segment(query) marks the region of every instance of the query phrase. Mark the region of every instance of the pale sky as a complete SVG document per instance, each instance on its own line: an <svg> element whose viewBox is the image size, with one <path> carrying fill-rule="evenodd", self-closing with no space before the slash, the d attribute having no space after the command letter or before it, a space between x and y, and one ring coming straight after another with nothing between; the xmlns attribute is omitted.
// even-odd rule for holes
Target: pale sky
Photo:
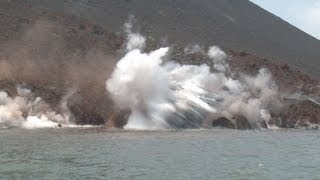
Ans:
<svg viewBox="0 0 320 180"><path fill-rule="evenodd" d="M320 39L320 0L249 0L263 8L276 15L309 34L319 39Z"/></svg>

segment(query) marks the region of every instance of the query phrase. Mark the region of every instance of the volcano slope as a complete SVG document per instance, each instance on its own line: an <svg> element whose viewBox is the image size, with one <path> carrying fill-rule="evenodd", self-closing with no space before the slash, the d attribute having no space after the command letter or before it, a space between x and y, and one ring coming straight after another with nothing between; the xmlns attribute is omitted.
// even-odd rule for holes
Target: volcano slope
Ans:
<svg viewBox="0 0 320 180"><path fill-rule="evenodd" d="M74 116L75 124L107 124L111 126L121 127L126 123L128 111L121 111L114 106L105 89L105 83L118 60L123 54L126 40L121 28L130 14L134 14L140 31L147 36L148 49L152 49L161 45L173 44L172 58L184 64L191 64L212 63L200 53L181 53L185 47L191 44L200 44L204 46L215 44L219 45L227 52L232 70L239 73L254 74L262 67L268 68L272 73L275 81L279 86L280 91L286 94L300 93L304 95L282 99L285 104L282 116L274 116L274 123L279 126L290 127L306 126L319 123L320 116L317 110L317 102L320 95L319 74L320 42L245 0L187 1L178 0L173 2L168 0L159 1L151 0L132 1L128 0L86 1L13 0L9 1L0 0L0 64L0 85L2 89L12 96L18 95L14 87L18 84L23 84L31 90L36 96L40 96L57 112L61 111L61 102L67 94L72 94L68 99L67 105ZM290 108L299 107L299 113L290 114Z"/></svg>

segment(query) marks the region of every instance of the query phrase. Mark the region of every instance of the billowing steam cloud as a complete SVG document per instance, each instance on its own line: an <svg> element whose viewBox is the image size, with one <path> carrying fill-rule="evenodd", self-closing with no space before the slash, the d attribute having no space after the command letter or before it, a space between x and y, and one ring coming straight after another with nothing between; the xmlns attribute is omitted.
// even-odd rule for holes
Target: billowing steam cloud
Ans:
<svg viewBox="0 0 320 180"><path fill-rule="evenodd" d="M70 123L70 118L72 115L65 109L64 102L62 102L62 109L67 113L59 114L52 110L51 110L50 106L39 97L34 98L32 92L28 89L18 86L17 91L18 95L15 97L10 97L5 91L0 91L0 128L19 127L30 129L37 128L42 128L57 127L62 125L66 125Z"/></svg>
<svg viewBox="0 0 320 180"><path fill-rule="evenodd" d="M141 34L132 32L134 17L132 14L130 17L129 15L129 21L124 24L124 30L127 35L127 37L126 50L129 51L135 49L143 49L145 46L146 39Z"/></svg>
<svg viewBox="0 0 320 180"><path fill-rule="evenodd" d="M165 71L161 66L162 60L161 58L167 53L168 48L162 48L149 54L143 54L140 50L136 49L129 52L118 64L110 80L108 80L107 85L108 90L111 94L116 104L121 108L125 109L129 108L133 111L128 122L127 127L138 128L136 129L145 128L152 129L169 127L166 121L166 116L175 110L171 101L174 100L174 95L171 91L168 77Z"/></svg>
<svg viewBox="0 0 320 180"><path fill-rule="evenodd" d="M125 128L130 129L157 129L180 128L196 128L201 127L202 123L209 117L223 117L232 118L237 115L244 116L254 128L260 128L262 122L268 122L271 118L270 110L271 111L281 105L278 99L277 87L272 80L271 75L267 69L261 69L257 75L253 77L242 75L234 75L230 70L227 60L227 56L219 47L215 46L210 47L207 52L207 56L213 61L213 68L205 64L199 66L193 65L182 65L168 60L168 47L158 49L149 53L143 53L141 47L144 47L144 41L140 41L141 45L136 44L132 46L132 42L138 42L136 37L142 36L127 30L128 36L128 41L127 50L129 51L118 63L110 79L107 80L106 86L116 104L122 109L130 109L132 113ZM199 46L190 49L192 50L203 51Z"/></svg>

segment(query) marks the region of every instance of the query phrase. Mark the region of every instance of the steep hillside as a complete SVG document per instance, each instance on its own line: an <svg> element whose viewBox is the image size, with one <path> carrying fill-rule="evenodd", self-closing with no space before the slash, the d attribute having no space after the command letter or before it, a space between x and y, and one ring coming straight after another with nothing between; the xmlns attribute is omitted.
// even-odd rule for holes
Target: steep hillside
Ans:
<svg viewBox="0 0 320 180"><path fill-rule="evenodd" d="M53 1L49 0L11 0L12 3L25 3L27 2L33 6L37 6L67 14L72 14L89 20L92 22L100 25L106 29L115 32L120 32L123 22L128 18L129 13L136 16L142 32L149 35L151 40L155 39L165 43L171 43L184 44L194 43L208 45L215 44L229 49L242 50L264 57L285 61L320 79L320 41L310 36L277 17L264 10L247 0L199 0L195 1L189 0L122 0L57 0Z"/></svg>

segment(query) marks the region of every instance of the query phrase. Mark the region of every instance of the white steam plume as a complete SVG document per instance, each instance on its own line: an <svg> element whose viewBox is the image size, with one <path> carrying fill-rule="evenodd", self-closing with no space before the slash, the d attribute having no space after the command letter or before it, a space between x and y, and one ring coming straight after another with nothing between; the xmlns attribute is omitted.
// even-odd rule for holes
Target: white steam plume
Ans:
<svg viewBox="0 0 320 180"><path fill-rule="evenodd" d="M129 21L124 24L125 34L126 32L127 37L126 50L129 51L130 51L134 49L143 49L145 47L145 43L146 41L145 37L138 33L134 33L132 29L133 29L133 26L134 16L131 15L129 18Z"/></svg>
<svg viewBox="0 0 320 180"><path fill-rule="evenodd" d="M0 91L0 128L19 127L28 129L41 128L48 128L69 125L69 122L70 115L68 111L66 112L69 116L59 114L51 109L50 106L39 97L34 98L32 92L28 89L18 86L17 89L18 95L15 97L10 97L5 91ZM62 106L64 103L62 101Z"/></svg>
<svg viewBox="0 0 320 180"><path fill-rule="evenodd" d="M239 75L237 79L233 78L228 63L226 62L227 56L218 46L211 46L208 51L207 56L212 59L214 66L210 67L205 64L199 66L193 65L181 65L177 63L168 61L164 61L164 57L167 55L169 48L161 48L148 54L141 52L141 50L135 49L127 53L118 63L111 77L106 83L106 88L111 95L115 103L122 109L130 109L132 113L129 118L127 125L123 128L132 129L157 129L180 128L195 128L200 127L202 123L210 115L217 117L222 116L230 119L237 115L241 115L248 119L251 126L255 128L260 128L260 125L263 121L267 123L271 119L270 110L279 106L277 87L273 82L269 71L265 69L261 69L256 77L251 77L244 75Z"/></svg>
<svg viewBox="0 0 320 180"><path fill-rule="evenodd" d="M167 52L169 48L162 48L149 54L143 54L137 49L131 51L119 62L111 78L107 83L107 89L113 96L113 98L119 107L125 109L131 109L132 113L126 127L129 127L138 129L145 126L152 129L159 128L167 128L166 115L175 110L169 102L172 98L170 86L166 74L161 67L162 59L161 59ZM150 121L149 119L154 119L154 121Z"/></svg>

